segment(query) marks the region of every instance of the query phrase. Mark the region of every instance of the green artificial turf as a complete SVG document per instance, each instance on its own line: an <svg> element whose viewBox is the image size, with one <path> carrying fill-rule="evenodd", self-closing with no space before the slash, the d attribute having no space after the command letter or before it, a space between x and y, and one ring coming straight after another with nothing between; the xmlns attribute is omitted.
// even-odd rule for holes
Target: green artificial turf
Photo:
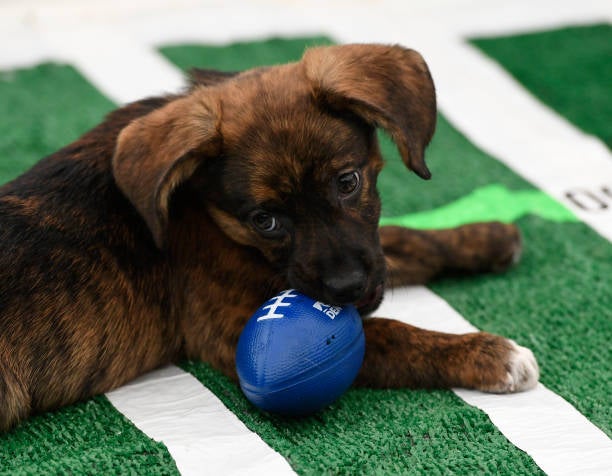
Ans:
<svg viewBox="0 0 612 476"><path fill-rule="evenodd" d="M472 43L498 62L540 100L544 102L583 130L597 136L612 149L612 128L610 123L612 116L612 102L610 98L612 90L612 24L598 24L501 37L472 39Z"/></svg>
<svg viewBox="0 0 612 476"><path fill-rule="evenodd" d="M13 431L0 435L0 475L67 475L71 474L88 475L126 475L130 474L163 475L179 474L174 461L163 444L155 442L144 435L116 410L103 395L82 403L33 418Z"/></svg>
<svg viewBox="0 0 612 476"><path fill-rule="evenodd" d="M0 71L0 185L24 171L40 159L76 139L84 132L99 123L105 114L114 108L114 104L99 93L95 88L82 78L74 68L64 65L46 63L30 68L8 71Z"/></svg>
<svg viewBox="0 0 612 476"><path fill-rule="evenodd" d="M185 44L161 47L160 52L176 65L186 71L194 67L198 67L206 69L215 69L228 72L241 71L255 67L275 65L299 60L307 47L328 45L333 43L330 39L325 37L305 37L303 38L273 38L258 42L238 42L222 46L185 45Z"/></svg>
<svg viewBox="0 0 612 476"><path fill-rule="evenodd" d="M532 214L557 222L573 222L578 220L570 211L545 193L538 190L510 190L498 184L492 184L476 189L464 197L450 203L434 209L392 217L383 217L380 221L381 226L392 225L424 229L440 229L458 226L468 223L497 220L506 223L512 223L525 216Z"/></svg>

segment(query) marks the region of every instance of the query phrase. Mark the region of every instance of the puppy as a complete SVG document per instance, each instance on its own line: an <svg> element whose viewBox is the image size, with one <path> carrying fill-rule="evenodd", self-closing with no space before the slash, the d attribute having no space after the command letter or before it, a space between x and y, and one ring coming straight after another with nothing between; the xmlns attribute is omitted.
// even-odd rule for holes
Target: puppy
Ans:
<svg viewBox="0 0 612 476"><path fill-rule="evenodd" d="M435 90L426 64L418 53L398 46L350 45L309 49L300 62L235 74L196 70L191 88L183 94L143 100L123 107L77 141L40 161L28 172L0 188L0 427L4 431L34 413L46 411L107 391L161 365L187 358L203 360L235 379L234 352L243 324L261 303L283 289L294 288L333 305L355 304L365 317L381 302L385 284L401 285L423 283L445 272L501 271L513 263L520 250L520 237L514 226L486 223L439 231L418 231L395 227L377 228L381 208L375 182L383 164L374 130L384 128L394 140L407 167L426 180L430 175L424 161L424 150L434 132L436 115ZM365 318L366 357L356 384L373 387L464 387L493 392L521 391L535 385L539 371L531 352L506 339L485 333L451 335L423 330L389 319Z"/></svg>

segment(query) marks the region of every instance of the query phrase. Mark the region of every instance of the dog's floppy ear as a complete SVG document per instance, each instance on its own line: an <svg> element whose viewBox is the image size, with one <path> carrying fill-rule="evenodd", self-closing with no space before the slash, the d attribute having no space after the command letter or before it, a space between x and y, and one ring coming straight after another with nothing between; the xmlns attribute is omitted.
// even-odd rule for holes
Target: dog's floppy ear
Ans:
<svg viewBox="0 0 612 476"><path fill-rule="evenodd" d="M113 175L118 186L136 208L146 222L158 247L163 249L166 239L169 200L172 191L192 175L204 157L216 155L220 148L221 139L219 130L220 108L209 96L198 90L188 96L173 100L161 108L133 121L121 131L118 138L115 152L112 162Z"/></svg>
<svg viewBox="0 0 612 476"><path fill-rule="evenodd" d="M337 110L350 110L372 125L386 130L395 142L406 165L422 178L429 179L431 175L424 161L424 150L433 135L436 119L436 103L434 86L428 69L422 57L415 51L398 46L355 44L314 48L306 51L303 60L306 75L311 84L316 99Z"/></svg>

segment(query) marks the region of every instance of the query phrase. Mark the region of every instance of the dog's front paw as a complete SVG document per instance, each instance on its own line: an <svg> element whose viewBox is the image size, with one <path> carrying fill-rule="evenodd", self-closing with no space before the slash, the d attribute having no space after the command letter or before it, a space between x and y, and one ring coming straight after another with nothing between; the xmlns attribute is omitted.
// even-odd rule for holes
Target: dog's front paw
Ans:
<svg viewBox="0 0 612 476"><path fill-rule="evenodd" d="M483 390L495 393L507 393L518 392L531 389L537 385L539 377L539 368L534 355L530 349L519 345L512 340L508 340L511 347L505 364L506 374L499 383Z"/></svg>
<svg viewBox="0 0 612 476"><path fill-rule="evenodd" d="M539 368L534 355L530 349L519 345L512 340L484 333L478 333L481 340L480 345L472 350L469 369L466 375L467 379L466 387L492 393L510 393L523 391L531 389L537 385L539 377Z"/></svg>
<svg viewBox="0 0 612 476"><path fill-rule="evenodd" d="M491 272L501 272L505 271L514 265L520 260L522 252L522 241L521 234L517 226L500 222L484 222L468 224L456 228L442 231L440 241L447 246L446 255L448 259L447 270L470 273Z"/></svg>

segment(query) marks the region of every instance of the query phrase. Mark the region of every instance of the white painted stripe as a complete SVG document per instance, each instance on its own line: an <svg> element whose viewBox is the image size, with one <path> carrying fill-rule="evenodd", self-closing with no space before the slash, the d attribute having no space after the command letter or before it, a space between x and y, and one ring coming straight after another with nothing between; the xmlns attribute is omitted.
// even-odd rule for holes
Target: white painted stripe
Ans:
<svg viewBox="0 0 612 476"><path fill-rule="evenodd" d="M148 374L106 395L113 405L148 436L165 444L182 475L264 475L288 475L294 473L285 459L273 450L256 434L252 432L231 412L226 408L218 398L191 375L174 366L169 366Z"/></svg>
<svg viewBox="0 0 612 476"><path fill-rule="evenodd" d="M529 454L540 468L551 476L598 475L609 475L612 467L612 442L605 433L591 423L569 403L539 383L536 389L516 394L496 395L455 388L455 393L469 404L481 409L511 442ZM447 303L425 287L398 288L388 292L382 305L375 314L396 319L406 323L428 329L451 333L465 333L477 330Z"/></svg>
<svg viewBox="0 0 612 476"><path fill-rule="evenodd" d="M502 162L564 205L583 221L607 239L612 241L612 154L600 140L581 131L533 97L504 70L473 47L459 40L437 38L428 43L428 57L436 78L440 111L452 123L477 146Z"/></svg>
<svg viewBox="0 0 612 476"><path fill-rule="evenodd" d="M516 0L510 1L474 0L460 1L450 0L446 2L427 2L426 20L433 22L427 29L434 29L436 33L450 32L456 36L470 37L475 35L482 36L490 36L511 35L529 31L561 28L570 25L583 25L612 21L612 7L609 0L560 1L556 0ZM408 6L404 0L391 0L386 2L391 10L395 9L398 14L407 14L413 6ZM418 15L419 19L423 19L423 15ZM440 14L443 7L444 13ZM410 33L407 29L406 34Z"/></svg>
<svg viewBox="0 0 612 476"><path fill-rule="evenodd" d="M2 31L2 22L0 22L0 55L0 70L8 70L12 69L32 67L40 63L48 61L53 59L55 55L43 39L29 28L25 28L20 25L15 25ZM12 45L8 48L4 45Z"/></svg>
<svg viewBox="0 0 612 476"><path fill-rule="evenodd" d="M184 74L154 49L137 42L130 36L108 28L91 28L63 32L56 32L47 38L48 44L58 57L79 69L87 79L109 98L119 104L135 101L144 97L179 92L185 85Z"/></svg>

